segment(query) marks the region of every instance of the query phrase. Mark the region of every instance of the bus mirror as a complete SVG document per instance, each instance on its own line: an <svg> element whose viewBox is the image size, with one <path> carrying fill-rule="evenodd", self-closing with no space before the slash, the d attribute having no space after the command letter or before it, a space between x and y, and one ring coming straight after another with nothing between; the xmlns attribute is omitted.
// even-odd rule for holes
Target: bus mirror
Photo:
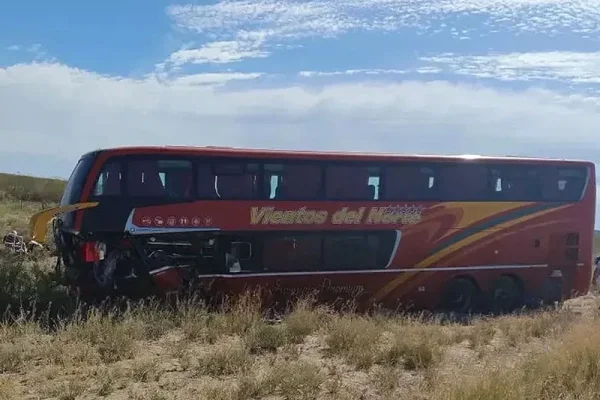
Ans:
<svg viewBox="0 0 600 400"><path fill-rule="evenodd" d="M232 250L238 260L247 260L251 258L252 254L252 248L250 243L248 242L232 242Z"/></svg>

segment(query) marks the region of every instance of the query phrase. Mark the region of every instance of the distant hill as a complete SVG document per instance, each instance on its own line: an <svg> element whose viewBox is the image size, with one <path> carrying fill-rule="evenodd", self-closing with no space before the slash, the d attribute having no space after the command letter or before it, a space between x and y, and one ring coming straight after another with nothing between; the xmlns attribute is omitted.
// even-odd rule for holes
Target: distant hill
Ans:
<svg viewBox="0 0 600 400"><path fill-rule="evenodd" d="M59 201L66 184L66 180L58 179L42 178L23 175L0 173L0 199L20 201L26 201L46 203L55 203Z"/></svg>

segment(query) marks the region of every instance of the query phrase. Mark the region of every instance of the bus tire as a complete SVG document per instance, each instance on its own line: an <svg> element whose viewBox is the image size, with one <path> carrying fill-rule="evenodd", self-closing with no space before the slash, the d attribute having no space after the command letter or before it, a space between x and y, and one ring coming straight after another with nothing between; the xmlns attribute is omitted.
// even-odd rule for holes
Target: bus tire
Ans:
<svg viewBox="0 0 600 400"><path fill-rule="evenodd" d="M506 275L502 275L495 280L492 290L491 297L491 304L493 312L498 313L509 313L514 311L523 305L523 299L524 291L521 282L516 278Z"/></svg>
<svg viewBox="0 0 600 400"><path fill-rule="evenodd" d="M474 311L478 293L478 288L470 279L462 277L463 278L455 278L450 281L443 292L441 300L441 307L443 311L460 314L470 313Z"/></svg>

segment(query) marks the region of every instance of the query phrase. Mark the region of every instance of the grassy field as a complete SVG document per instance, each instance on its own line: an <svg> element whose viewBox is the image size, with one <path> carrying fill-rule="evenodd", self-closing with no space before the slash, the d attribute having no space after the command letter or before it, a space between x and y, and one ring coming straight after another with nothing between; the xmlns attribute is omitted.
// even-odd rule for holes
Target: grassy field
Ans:
<svg viewBox="0 0 600 400"><path fill-rule="evenodd" d="M64 180L32 177L28 176L0 173L0 198L7 200L27 201L31 202L48 203L57 202L60 198L66 183Z"/></svg>
<svg viewBox="0 0 600 400"><path fill-rule="evenodd" d="M600 327L600 299L595 293L569 302L559 309L492 318L476 318L460 324L415 317L379 314L366 316L350 312L338 313L312 305L309 301L299 302L277 322L264 319L254 298L246 297L219 312L210 311L189 297L169 306L150 301L123 306L86 309L67 296L65 290L52 279L53 259L42 251L21 256L0 251L0 308L7 311L0 326L0 399L224 399L417 399L426 400L596 399L600 390L600 340L596 337ZM41 205L37 202L21 202L11 198L0 205L0 222L4 228L26 226L26 218Z"/></svg>

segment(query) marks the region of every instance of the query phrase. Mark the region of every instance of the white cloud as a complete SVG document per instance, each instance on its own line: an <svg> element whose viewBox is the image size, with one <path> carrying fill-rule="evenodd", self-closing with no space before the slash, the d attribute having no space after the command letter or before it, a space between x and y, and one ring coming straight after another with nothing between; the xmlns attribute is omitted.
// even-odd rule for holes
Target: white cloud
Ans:
<svg viewBox="0 0 600 400"><path fill-rule="evenodd" d="M289 86L238 91L218 90L206 85L241 79L255 79L259 74L224 73L220 74L199 74L162 82L152 78L141 80L104 76L58 64L39 64L33 63L0 68L0 134L4 147L12 152L0 154L0 170L47 176L67 176L80 154L97 148L124 145L224 145L249 147L330 150L375 151L435 154L462 154L466 153L530 155L600 160L600 145L596 137L600 127L600 99L576 95L566 96L540 90L502 91L444 82L413 82L395 83L383 80L376 82L327 85L320 88L309 86Z"/></svg>
<svg viewBox="0 0 600 400"><path fill-rule="evenodd" d="M194 85L222 85L228 82L243 80L250 80L258 78L264 74L260 73L239 73L233 72L231 73L206 73L186 75L178 77L172 80L171 83L177 85L191 86Z"/></svg>
<svg viewBox="0 0 600 400"><path fill-rule="evenodd" d="M272 148L358 150L429 153L455 153L518 154L598 159L600 147L597 137L600 126L599 99L573 95L566 97L546 90L500 91L482 87L438 82L412 82L394 83L383 80L366 83L334 84L317 87L308 85L289 86L240 90L216 89L204 85L198 86L184 80L163 83L151 78L143 80L103 76L57 64L23 64L0 69L0 135L6 148L25 154L76 158L83 152L99 147L136 144L227 145ZM203 80L222 81L222 77L214 76ZM35 162L34 158L26 158L24 162Z"/></svg>
<svg viewBox="0 0 600 400"><path fill-rule="evenodd" d="M267 57L269 53L260 49L261 42L239 41L221 41L209 43L197 49L182 49L175 52L170 55L167 62L175 68L188 63L194 64L217 63L229 63L248 58L256 58Z"/></svg>
<svg viewBox="0 0 600 400"><path fill-rule="evenodd" d="M434 34L445 33L462 40L503 31L519 33L532 32L552 36L562 32L579 33L582 37L593 38L600 30L600 0L311 0L307 1L291 0L224 0L210 5L175 5L167 7L167 13L178 27L196 34L204 43L194 50L184 49L183 57L178 51L171 56L180 62L232 62L247 58L264 57L283 43L309 37L337 37L351 31L395 31L404 27L411 27L421 34ZM469 28L455 26L457 19L464 16L478 18Z"/></svg>
<svg viewBox="0 0 600 400"><path fill-rule="evenodd" d="M507 81L524 80L545 80L566 81L574 83L596 84L600 82L600 52L571 52L553 51L547 52L512 53L503 54L477 55L444 54L431 57L422 57L421 60L445 67L450 71L457 74L474 76L482 78L493 78Z"/></svg>
<svg viewBox="0 0 600 400"><path fill-rule="evenodd" d="M404 74L407 72L403 70L389 69L348 69L350 70L334 71L300 71L298 74L299 76L307 78L318 77L326 77L346 75L346 76L359 75L393 75Z"/></svg>
<svg viewBox="0 0 600 400"><path fill-rule="evenodd" d="M420 67L416 69L416 72L422 74L437 74L443 71L439 68L431 66L426 66L424 67Z"/></svg>

